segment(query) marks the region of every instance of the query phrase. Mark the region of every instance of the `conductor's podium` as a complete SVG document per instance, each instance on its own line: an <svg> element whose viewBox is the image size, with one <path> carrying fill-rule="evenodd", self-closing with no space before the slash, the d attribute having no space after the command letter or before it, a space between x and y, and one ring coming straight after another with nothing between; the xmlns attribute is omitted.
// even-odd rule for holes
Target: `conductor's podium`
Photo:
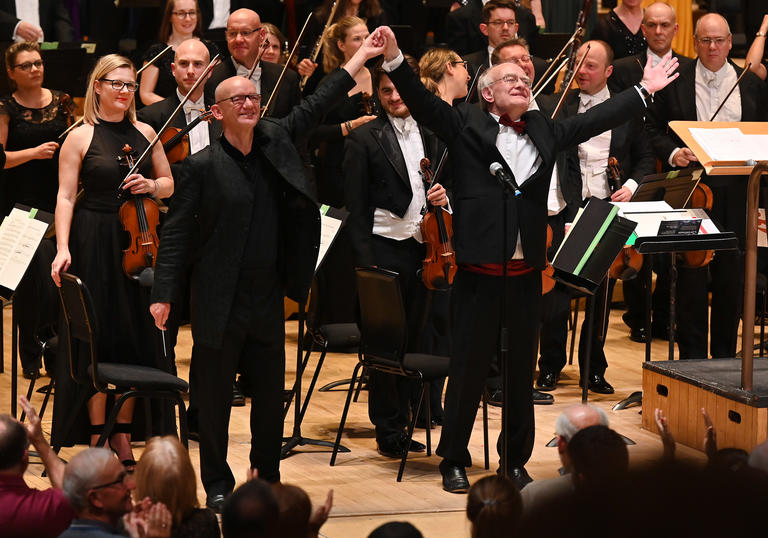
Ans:
<svg viewBox="0 0 768 538"><path fill-rule="evenodd" d="M768 438L768 358L754 358L754 382L752 392L740 389L741 359L719 359L656 361L643 363L643 383L642 428L657 433L654 415L655 408L661 409L667 418L669 427L676 441L702 451L706 426L700 409L706 408L716 430L718 448L740 448L749 451Z"/></svg>

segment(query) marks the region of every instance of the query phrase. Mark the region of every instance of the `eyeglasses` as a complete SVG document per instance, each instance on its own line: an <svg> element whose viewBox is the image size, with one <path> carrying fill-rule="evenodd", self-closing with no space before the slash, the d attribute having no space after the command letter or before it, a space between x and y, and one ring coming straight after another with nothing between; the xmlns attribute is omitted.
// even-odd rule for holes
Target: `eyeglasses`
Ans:
<svg viewBox="0 0 768 538"><path fill-rule="evenodd" d="M526 77L522 77L513 74L509 74L493 81L489 85L497 84L495 83L499 82L503 82L509 85L514 85L520 82L526 86L530 88L530 79Z"/></svg>
<svg viewBox="0 0 768 538"><path fill-rule="evenodd" d="M524 55L517 58L508 58L507 62L514 63L519 65L522 63L530 63L532 59L530 55Z"/></svg>
<svg viewBox="0 0 768 538"><path fill-rule="evenodd" d="M113 79L101 78L99 81L111 83L111 88L117 91L122 91L124 87L128 92L135 93L138 89L138 83L131 81L127 82L125 81Z"/></svg>
<svg viewBox="0 0 768 538"><path fill-rule="evenodd" d="M234 107L242 107L245 103L246 99L249 99L254 105L259 105L261 101L261 94L245 94L243 95L237 95L225 98L218 101L217 100L216 105L225 101L230 101Z"/></svg>
<svg viewBox="0 0 768 538"><path fill-rule="evenodd" d="M246 39L250 37L257 32L261 31L261 27L251 30L227 30L225 33L226 38L230 40L235 40L239 35Z"/></svg>
<svg viewBox="0 0 768 538"><path fill-rule="evenodd" d="M179 18L192 18L197 16L197 11L195 10L190 10L186 11L172 11L171 13Z"/></svg>
<svg viewBox="0 0 768 538"><path fill-rule="evenodd" d="M468 65L468 61L464 60L459 60L457 61L452 61L451 64L454 65L461 65L466 69Z"/></svg>
<svg viewBox="0 0 768 538"><path fill-rule="evenodd" d="M508 20L497 20L489 21L488 24L492 26L500 28L506 25L510 27L512 27L517 24L515 19L510 19Z"/></svg>
<svg viewBox="0 0 768 538"><path fill-rule="evenodd" d="M111 482L91 487L92 490L98 489L102 489L110 487L117 485L125 485L126 480L131 477L131 473L126 470L124 470L119 474L117 479Z"/></svg>
<svg viewBox="0 0 768 538"><path fill-rule="evenodd" d="M728 35L724 37L715 37L709 38L711 37L697 38L700 43L708 47L714 43L718 47L722 46L728 39Z"/></svg>
<svg viewBox="0 0 768 538"><path fill-rule="evenodd" d="M18 68L24 71L30 71L33 66L38 69L41 69L45 63L41 60L37 60L33 62L26 62L19 64L14 65L13 68Z"/></svg>

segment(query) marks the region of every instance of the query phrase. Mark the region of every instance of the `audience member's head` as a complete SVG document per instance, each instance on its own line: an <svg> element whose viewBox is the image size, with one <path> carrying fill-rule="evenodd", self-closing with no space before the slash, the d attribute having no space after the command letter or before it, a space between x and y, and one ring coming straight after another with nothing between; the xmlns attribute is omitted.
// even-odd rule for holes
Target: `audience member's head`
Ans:
<svg viewBox="0 0 768 538"><path fill-rule="evenodd" d="M27 467L28 461L28 447L29 443L25 428L16 420L6 413L0 416L0 474L23 474Z"/></svg>
<svg viewBox="0 0 768 538"><path fill-rule="evenodd" d="M509 478L501 476L488 476L477 481L469 490L466 509L468 518L472 524L472 538L484 538L507 537L518 525L522 512L522 501L518 490Z"/></svg>
<svg viewBox="0 0 768 538"><path fill-rule="evenodd" d="M152 437L148 442L134 473L135 484L134 500L139 501L147 497L154 503L161 502L168 508L172 516L174 530L198 507L195 473L187 451L175 436Z"/></svg>
<svg viewBox="0 0 768 538"><path fill-rule="evenodd" d="M764 442L756 446L749 455L748 463L750 467L756 468L768 473L768 441L764 441Z"/></svg>
<svg viewBox="0 0 768 538"><path fill-rule="evenodd" d="M570 470L570 463L568 458L567 447L569 441L577 432L589 426L598 425L609 426L609 420L607 414L601 409L589 404L575 404L566 408L558 417L555 424L555 432L557 436L557 446L561 461L566 470Z"/></svg>
<svg viewBox="0 0 768 538"><path fill-rule="evenodd" d="M407 522L393 521L384 524L378 527L368 535L368 538L423 538L422 533L414 526L410 523Z"/></svg>
<svg viewBox="0 0 768 538"><path fill-rule="evenodd" d="M739 472L749 468L749 455L745 450L738 448L723 448L716 451L709 459L708 466L712 468L728 472Z"/></svg>
<svg viewBox="0 0 768 538"><path fill-rule="evenodd" d="M629 465L629 456L626 444L620 435L606 426L598 425L585 428L577 432L568 442L567 451L572 467L575 486L592 486L607 483L626 473Z"/></svg>
<svg viewBox="0 0 768 538"><path fill-rule="evenodd" d="M77 454L71 459L65 469L62 488L76 513L78 518L102 521L115 527L122 516L132 510L131 491L135 486L133 478L118 460L113 452L105 448L89 448Z"/></svg>
<svg viewBox="0 0 768 538"><path fill-rule="evenodd" d="M307 538L309 531L309 522L311 515L312 506L308 495L302 488L292 485L278 483L272 486L279 510L278 535L282 538Z"/></svg>
<svg viewBox="0 0 768 538"><path fill-rule="evenodd" d="M222 534L224 538L270 538L274 536L278 525L279 508L271 485L266 481L259 479L249 481L237 488L224 504L222 512Z"/></svg>

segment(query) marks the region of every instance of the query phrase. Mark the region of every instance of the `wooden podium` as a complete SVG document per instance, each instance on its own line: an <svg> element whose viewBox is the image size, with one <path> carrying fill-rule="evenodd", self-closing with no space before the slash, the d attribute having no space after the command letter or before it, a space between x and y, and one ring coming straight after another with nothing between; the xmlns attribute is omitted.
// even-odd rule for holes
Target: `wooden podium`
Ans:
<svg viewBox="0 0 768 538"><path fill-rule="evenodd" d="M738 128L745 134L768 134L768 123L695 122L673 121L670 126L693 152L710 175L748 175L744 302L742 324L742 357L738 358L643 362L643 387L642 428L655 432L654 409L659 407L669 419L670 430L679 443L701 450L704 431L700 408L706 408L718 433L721 446L741 448L748 451L768 437L768 359L753 360L757 247L757 213L760 178L768 172L768 159L757 163L747 160L715 161L695 139L690 129Z"/></svg>

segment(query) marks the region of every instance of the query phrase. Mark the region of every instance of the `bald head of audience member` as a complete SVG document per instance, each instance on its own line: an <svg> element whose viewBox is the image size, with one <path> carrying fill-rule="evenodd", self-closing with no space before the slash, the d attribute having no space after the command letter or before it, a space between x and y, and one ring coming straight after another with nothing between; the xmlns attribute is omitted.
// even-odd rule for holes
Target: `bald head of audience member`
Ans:
<svg viewBox="0 0 768 538"><path fill-rule="evenodd" d="M589 404L575 404L566 408L557 419L555 425L555 430L557 437L557 445L559 454L563 465L567 471L571 471L571 464L567 450L568 444L576 433L588 427L598 425L609 426L609 419L605 412L601 409Z"/></svg>
<svg viewBox="0 0 768 538"><path fill-rule="evenodd" d="M710 13L703 16L696 22L694 34L694 45L699 60L704 67L710 71L715 72L719 71L727 61L732 45L732 35L728 23L724 17L715 13Z"/></svg>
<svg viewBox="0 0 768 538"><path fill-rule="evenodd" d="M182 95L186 95L192 88L205 70L210 61L210 54L206 46L199 39L188 39L179 44L175 52L174 61L171 65L172 69L172 73L177 83L178 90ZM200 83L194 94L190 96L192 101L198 101L204 90L204 84ZM210 72L206 78L210 78Z"/></svg>
<svg viewBox="0 0 768 538"><path fill-rule="evenodd" d="M645 8L641 29L651 51L658 56L662 56L671 50L673 40L677 34L679 27L674 9L668 4L661 2L656 2Z"/></svg>

